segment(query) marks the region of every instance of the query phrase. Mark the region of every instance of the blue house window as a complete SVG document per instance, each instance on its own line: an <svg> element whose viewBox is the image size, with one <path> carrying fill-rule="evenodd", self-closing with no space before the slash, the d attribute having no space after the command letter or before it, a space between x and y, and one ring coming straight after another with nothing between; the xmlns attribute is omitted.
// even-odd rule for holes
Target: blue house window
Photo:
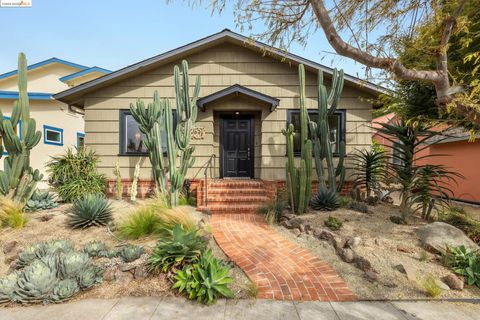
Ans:
<svg viewBox="0 0 480 320"><path fill-rule="evenodd" d="M20 138L21 141L22 139L22 122L20 119L17 125L17 134ZM2 117L6 120L10 120L12 118L8 116L6 116ZM8 154L4 147L3 156L7 156Z"/></svg>
<svg viewBox="0 0 480 320"><path fill-rule="evenodd" d="M59 146L63 146L63 129L46 125L44 125L44 144L54 145Z"/></svg>
<svg viewBox="0 0 480 320"><path fill-rule="evenodd" d="M84 147L84 143L85 133L79 132L77 132L77 148L82 148Z"/></svg>

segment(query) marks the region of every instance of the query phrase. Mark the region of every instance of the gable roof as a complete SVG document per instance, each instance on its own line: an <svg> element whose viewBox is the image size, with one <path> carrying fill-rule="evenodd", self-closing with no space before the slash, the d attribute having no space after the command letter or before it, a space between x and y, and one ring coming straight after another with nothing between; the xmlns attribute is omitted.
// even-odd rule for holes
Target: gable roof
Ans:
<svg viewBox="0 0 480 320"><path fill-rule="evenodd" d="M37 68L42 67L49 64L57 63L69 66L74 68L81 69L81 70L88 69L88 67L83 65L78 64L68 61L54 57L31 65L26 66L28 71L33 70ZM0 79L2 79L18 74L18 70L14 70L0 75Z"/></svg>
<svg viewBox="0 0 480 320"><path fill-rule="evenodd" d="M245 87L237 84L231 86L199 99L197 102L197 106L201 108L204 112L205 108L205 105L213 101L232 95L237 94L241 94L245 96L253 98L264 102L270 105L270 111L273 111L278 105L280 100L276 98L272 97L251 89Z"/></svg>
<svg viewBox="0 0 480 320"><path fill-rule="evenodd" d="M106 86L151 69L161 64L167 63L176 59L180 55L190 54L223 42L228 42L247 46L264 52L266 51L280 59L284 59L299 64L303 64L307 69L318 70L330 75L333 73L333 68L320 64L255 40L234 32L228 29L225 29L219 32L188 44L166 52L123 68L101 77L82 84L54 95L54 98L66 103L82 107L83 103L82 96L87 93ZM372 83L365 81L353 76L345 74L344 78L346 82L353 83L370 92L373 94L388 93L387 89Z"/></svg>
<svg viewBox="0 0 480 320"><path fill-rule="evenodd" d="M65 82L76 78L81 77L85 75L90 73L95 72L106 74L111 73L112 71L102 68L95 66L94 67L88 68L71 74L63 77L59 78L60 81Z"/></svg>

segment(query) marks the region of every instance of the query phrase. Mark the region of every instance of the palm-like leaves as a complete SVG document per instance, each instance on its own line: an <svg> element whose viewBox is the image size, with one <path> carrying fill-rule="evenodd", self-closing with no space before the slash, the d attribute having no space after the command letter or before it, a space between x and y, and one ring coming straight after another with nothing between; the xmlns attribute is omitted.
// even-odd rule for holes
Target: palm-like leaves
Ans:
<svg viewBox="0 0 480 320"><path fill-rule="evenodd" d="M380 186L380 183L385 181L387 177L385 167L385 153L372 150L360 150L353 158L353 162L355 169L355 173L353 174L354 188L359 187L366 190L366 197L370 196L372 191L378 190Z"/></svg>
<svg viewBox="0 0 480 320"><path fill-rule="evenodd" d="M103 226L108 224L112 219L112 210L109 202L102 194L89 194L79 199L75 200L70 214L69 215L68 223L72 228L77 229L79 228L84 229L93 226Z"/></svg>
<svg viewBox="0 0 480 320"><path fill-rule="evenodd" d="M171 238L160 239L147 262L148 268L151 271L159 271L166 272L171 266L179 267L198 258L205 247L205 241L200 237L198 235L196 230L188 232L184 231L180 225L176 225L173 229L171 234Z"/></svg>

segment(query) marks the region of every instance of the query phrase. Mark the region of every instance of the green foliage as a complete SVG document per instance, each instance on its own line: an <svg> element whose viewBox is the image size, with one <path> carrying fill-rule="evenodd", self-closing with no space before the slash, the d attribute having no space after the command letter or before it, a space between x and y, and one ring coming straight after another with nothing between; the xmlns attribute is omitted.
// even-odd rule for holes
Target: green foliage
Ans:
<svg viewBox="0 0 480 320"><path fill-rule="evenodd" d="M136 260L141 257L144 253L145 252L143 247L134 245L126 245L121 248L121 249L117 251L117 256L121 258L124 262L128 263Z"/></svg>
<svg viewBox="0 0 480 320"><path fill-rule="evenodd" d="M334 190L318 190L318 192L312 197L311 202L311 207L316 210L328 211L332 211L337 209L340 205L339 203L339 199L336 191Z"/></svg>
<svg viewBox="0 0 480 320"><path fill-rule="evenodd" d="M6 197L0 196L0 227L8 227L16 229L20 229L24 227L28 221L28 219L23 211L23 205L20 203L12 200Z"/></svg>
<svg viewBox="0 0 480 320"><path fill-rule="evenodd" d="M47 243L40 243L34 244L25 248L20 252L16 270L4 277L0 279L0 303L10 302L29 303L35 303L62 302L68 300L81 290L85 290L102 281L103 269L93 264L86 253L75 251L73 245L70 241L62 240L57 240Z"/></svg>
<svg viewBox="0 0 480 320"><path fill-rule="evenodd" d="M41 136L41 132L36 130L36 120L30 117L30 108L27 87L27 62L24 54L20 53L18 59L18 91L19 99L14 104L10 119L6 119L0 109L0 158L2 158L4 150L8 153L4 160L3 171L0 170L0 196L6 196L18 203L23 207L35 190L37 184L43 177L38 170L35 170L30 167L30 151L39 143ZM21 128L17 133L18 127Z"/></svg>
<svg viewBox="0 0 480 320"><path fill-rule="evenodd" d="M439 216L439 220L452 225L462 230L475 242L480 245L480 222L474 219L466 212L464 208L460 207L450 206L440 211Z"/></svg>
<svg viewBox="0 0 480 320"><path fill-rule="evenodd" d="M348 197L340 196L338 198L340 207L344 208L349 207L351 201Z"/></svg>
<svg viewBox="0 0 480 320"><path fill-rule="evenodd" d="M305 102L305 72L304 67L301 63L298 68L299 72L300 110L300 129L301 135L300 139L301 149L301 154L300 167L295 167L294 150L294 128L293 124L289 124L287 128L282 130L282 134L286 137L287 150L286 175L286 185L290 199L290 203L295 213L302 214L306 212L310 200L311 188L312 156L312 142L308 136L308 128L309 120L308 113Z"/></svg>
<svg viewBox="0 0 480 320"><path fill-rule="evenodd" d="M74 201L72 209L68 216L68 222L69 226L75 229L79 228L84 229L93 226L105 226L113 219L112 214L112 210L109 201L102 194L88 194Z"/></svg>
<svg viewBox="0 0 480 320"><path fill-rule="evenodd" d="M350 202L349 208L356 211L363 213L369 213L369 208L367 204L363 202L359 202L359 201L354 200Z"/></svg>
<svg viewBox="0 0 480 320"><path fill-rule="evenodd" d="M202 251L204 250L206 245L204 240L199 236L197 230L191 231L184 231L180 225L176 225L171 232L171 237L160 239L147 262L148 269L151 271L160 271L164 272L173 267L180 268L186 264L197 260Z"/></svg>
<svg viewBox="0 0 480 320"><path fill-rule="evenodd" d="M395 224L402 225L406 225L407 223L406 219L402 216L395 216L393 215L389 217L390 221Z"/></svg>
<svg viewBox="0 0 480 320"><path fill-rule="evenodd" d="M273 199L275 200L268 201L264 203L257 208L257 212L262 215L266 217L266 220L273 224L278 223L280 219L282 214L287 207L287 203L285 201L278 199Z"/></svg>
<svg viewBox="0 0 480 320"><path fill-rule="evenodd" d="M189 93L189 84L188 65L187 61L182 60L182 74L178 66L174 66L174 80L176 103L177 126L174 131L173 115L171 105L168 99L161 100L158 91L154 91L153 102L146 107L142 100L137 100L136 104L129 104L132 115L139 124L139 128L145 135L145 145L149 152L149 156L153 171L153 176L156 182L157 190L161 195L168 196L170 207L178 206L179 194L182 188L187 171L193 164L195 159L192 155L194 151L194 146L190 145L191 135L191 130L195 125L197 117L197 107L196 103L199 96L200 86L200 77L196 78L193 98ZM168 162L164 161L161 134L164 129L168 141L166 145ZM178 157L181 163L177 166ZM168 179L171 184L166 184Z"/></svg>
<svg viewBox="0 0 480 320"><path fill-rule="evenodd" d="M434 298L438 296L442 293L442 289L441 288L437 282L436 278L432 274L428 274L423 280L422 278L421 284L425 290L428 296Z"/></svg>
<svg viewBox="0 0 480 320"><path fill-rule="evenodd" d="M480 256L479 252L470 250L466 248L463 245L458 247L452 247L448 248L446 260L449 267L451 267L454 272L465 277L466 283L469 285L475 285L480 287Z"/></svg>
<svg viewBox="0 0 480 320"><path fill-rule="evenodd" d="M37 189L33 194L29 201L26 203L25 210L28 211L32 212L41 210L45 210L54 208L58 206L58 204L55 199L52 193L48 192L49 191L42 192Z"/></svg>
<svg viewBox="0 0 480 320"><path fill-rule="evenodd" d="M385 182L387 178L387 173L384 166L385 164L385 153L376 151L372 150L360 150L353 156L353 164L355 169L355 173L352 176L354 183L352 188L363 188L366 192L366 197L369 197L375 194L380 188L380 183Z"/></svg>
<svg viewBox="0 0 480 320"><path fill-rule="evenodd" d="M108 250L106 246L103 242L96 240L92 240L94 241L91 241L85 245L83 251L89 255L91 257L107 257L108 255Z"/></svg>
<svg viewBox="0 0 480 320"><path fill-rule="evenodd" d="M104 193L106 188L106 180L105 176L98 173L97 170L98 158L92 150L87 151L84 147L73 150L69 148L64 155L52 157L52 160L47 163L47 169L49 173L49 182L57 191L62 200L66 202L71 202L81 197L86 194Z"/></svg>
<svg viewBox="0 0 480 320"><path fill-rule="evenodd" d="M175 275L175 283L172 287L179 290L180 294L185 291L189 299L208 304L214 304L219 297L227 297L231 298L235 295L228 286L234 280L229 276L230 268L220 260L216 259L212 254L210 250L206 250L200 257L197 262L186 266L183 270L179 270Z"/></svg>
<svg viewBox="0 0 480 320"><path fill-rule="evenodd" d="M330 230L335 231L339 230L342 227L343 223L341 220L333 216L328 216L328 218L324 221L324 225L330 229Z"/></svg>

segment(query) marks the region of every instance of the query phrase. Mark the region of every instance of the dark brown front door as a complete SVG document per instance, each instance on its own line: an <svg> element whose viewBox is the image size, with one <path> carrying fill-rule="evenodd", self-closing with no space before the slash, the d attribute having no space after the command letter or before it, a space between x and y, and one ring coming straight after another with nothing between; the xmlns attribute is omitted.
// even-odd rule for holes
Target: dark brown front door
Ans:
<svg viewBox="0 0 480 320"><path fill-rule="evenodd" d="M254 159L253 154L253 116L221 116L221 134L220 138L221 154L221 171L222 177L242 177L253 178L253 164Z"/></svg>

